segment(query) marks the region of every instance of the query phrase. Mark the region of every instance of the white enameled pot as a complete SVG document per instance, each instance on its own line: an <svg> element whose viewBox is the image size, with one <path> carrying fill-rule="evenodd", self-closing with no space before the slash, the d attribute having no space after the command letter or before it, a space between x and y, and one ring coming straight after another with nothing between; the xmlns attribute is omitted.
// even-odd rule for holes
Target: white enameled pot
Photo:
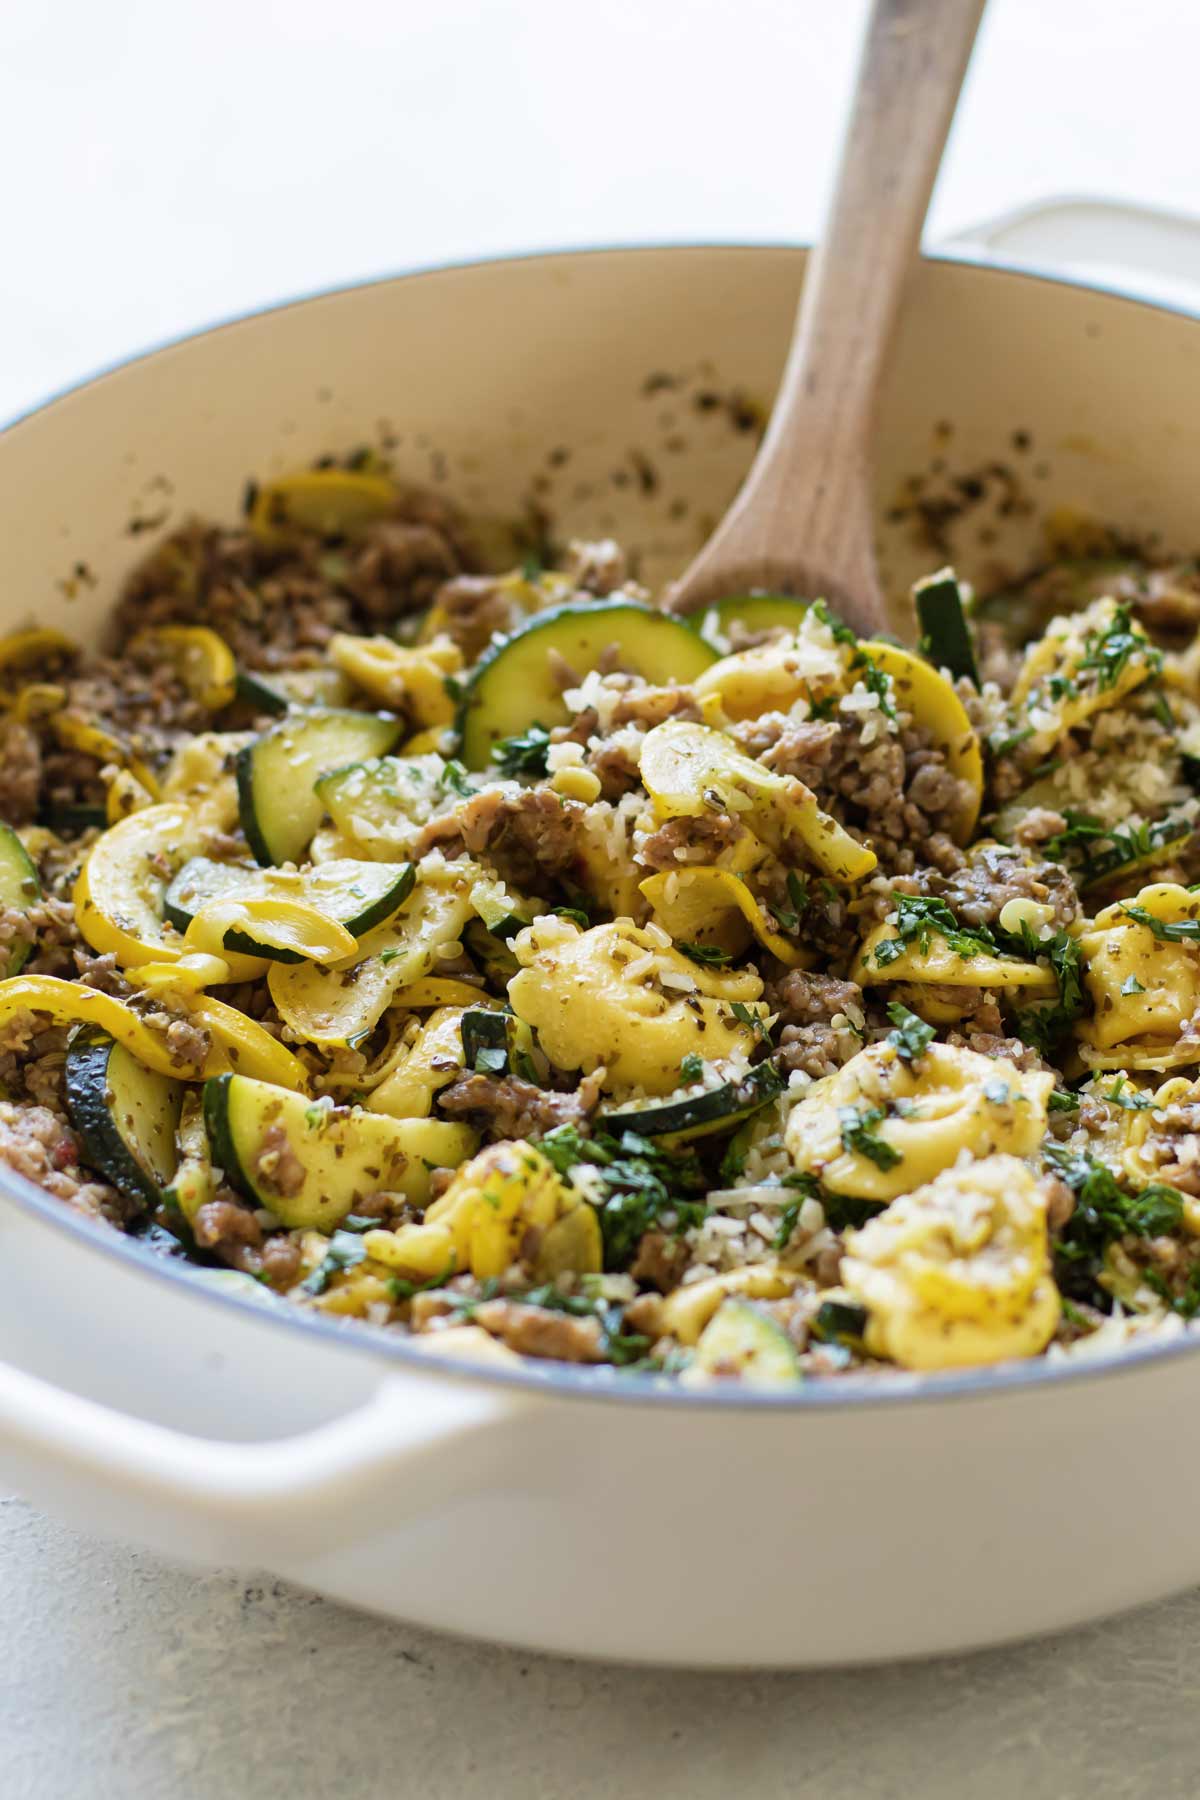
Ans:
<svg viewBox="0 0 1200 1800"><path fill-rule="evenodd" d="M1109 1364L1041 1364L939 1379L814 1384L786 1397L685 1394L637 1377L531 1366L529 1374L443 1363L409 1344L235 1297L84 1222L14 1177L0 1177L0 1481L76 1523L192 1561L265 1568L352 1603L436 1627L548 1650L693 1665L817 1665L954 1650L1061 1627L1198 1581L1200 1339L1180 1338ZM0 436L0 626L39 621L95 638L122 576L159 533L191 513L233 517L245 482L363 442L386 441L401 474L452 491L474 515L548 512L557 535L612 533L636 551L649 581L677 568L727 501L752 451L754 406L769 400L787 339L804 253L786 248L659 248L544 256L422 273L288 305L162 349L56 400ZM878 470L883 565L898 583L948 558L980 578L1030 559L1045 512L1067 506L1179 549L1194 549L1200 454L1200 320L1104 292L965 263L927 262L915 280L881 422Z"/></svg>

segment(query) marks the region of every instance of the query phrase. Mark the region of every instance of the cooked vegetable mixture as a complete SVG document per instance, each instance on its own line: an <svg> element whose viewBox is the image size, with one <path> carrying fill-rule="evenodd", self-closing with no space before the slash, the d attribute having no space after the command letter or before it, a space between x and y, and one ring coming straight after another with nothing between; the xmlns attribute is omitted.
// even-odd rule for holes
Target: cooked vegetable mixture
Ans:
<svg viewBox="0 0 1200 1800"><path fill-rule="evenodd" d="M735 596L689 622L656 609L612 543L570 545L554 566L482 574L458 518L370 462L319 468L253 491L237 529L194 523L165 542L127 584L105 656L87 658L56 630L26 630L0 643L0 1159L66 1203L251 1294L488 1359L537 1358L764 1386L867 1369L925 1371L1111 1348L1145 1332L1180 1331L1200 1310L1200 575L1191 565L1063 561L981 605L947 569L917 587L920 651L858 640L820 600Z"/></svg>

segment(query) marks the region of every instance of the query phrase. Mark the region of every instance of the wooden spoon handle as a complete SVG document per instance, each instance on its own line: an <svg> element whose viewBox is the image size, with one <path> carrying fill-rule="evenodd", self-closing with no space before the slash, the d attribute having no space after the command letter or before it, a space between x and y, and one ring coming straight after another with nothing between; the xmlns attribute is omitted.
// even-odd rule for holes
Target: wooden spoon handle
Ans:
<svg viewBox="0 0 1200 1800"><path fill-rule="evenodd" d="M874 0L825 231L808 268L791 348L767 433L742 490L718 530L670 597L675 610L692 611L737 571L751 586L778 585L791 570L793 592L817 577L862 633L887 624L873 559L870 460L876 397L906 278L917 253L924 217L985 0Z"/></svg>

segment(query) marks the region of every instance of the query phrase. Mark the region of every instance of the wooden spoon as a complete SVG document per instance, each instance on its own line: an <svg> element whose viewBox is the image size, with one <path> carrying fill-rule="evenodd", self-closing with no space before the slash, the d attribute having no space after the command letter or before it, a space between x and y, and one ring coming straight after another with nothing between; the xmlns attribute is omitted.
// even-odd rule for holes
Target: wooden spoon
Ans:
<svg viewBox="0 0 1200 1800"><path fill-rule="evenodd" d="M768 429L745 483L716 531L665 600L671 610L688 614L724 596L759 590L828 597L861 637L888 630L911 636L911 628L882 592L874 555L871 453L877 394L907 275L916 259L924 217L985 0L874 0L826 228L809 264L790 351Z"/></svg>

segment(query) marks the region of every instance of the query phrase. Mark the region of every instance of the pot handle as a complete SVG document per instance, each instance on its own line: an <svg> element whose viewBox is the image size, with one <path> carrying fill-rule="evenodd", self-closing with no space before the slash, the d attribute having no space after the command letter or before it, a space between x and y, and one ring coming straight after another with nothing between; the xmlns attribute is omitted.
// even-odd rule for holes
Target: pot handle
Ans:
<svg viewBox="0 0 1200 1800"><path fill-rule="evenodd" d="M71 1392L8 1364L0 1364L0 1472L26 1497L86 1529L128 1538L195 1559L252 1566L320 1553L338 1542L366 1537L470 1494L477 1481L494 1477L501 1454L509 1461L514 1423L530 1409L530 1400L511 1390L418 1373L386 1374L364 1403L344 1416L289 1438L245 1443L210 1440L137 1418Z"/></svg>
<svg viewBox="0 0 1200 1800"><path fill-rule="evenodd" d="M994 261L1113 285L1145 288L1148 277L1155 297L1195 305L1200 303L1200 219L1179 212L1112 199L1065 195L1036 200L957 232L938 247L947 252L965 252Z"/></svg>

